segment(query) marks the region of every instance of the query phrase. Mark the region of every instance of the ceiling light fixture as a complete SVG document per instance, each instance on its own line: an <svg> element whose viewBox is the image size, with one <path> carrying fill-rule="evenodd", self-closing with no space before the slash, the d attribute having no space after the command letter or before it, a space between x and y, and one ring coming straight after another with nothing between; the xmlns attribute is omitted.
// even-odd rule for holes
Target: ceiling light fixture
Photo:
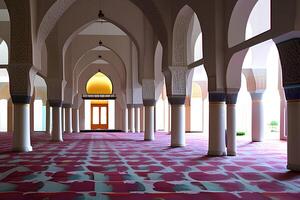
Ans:
<svg viewBox="0 0 300 200"><path fill-rule="evenodd" d="M99 9L98 18L100 18L96 21L102 23L106 23L107 21L105 18L104 14L101 9L100 11Z"/></svg>

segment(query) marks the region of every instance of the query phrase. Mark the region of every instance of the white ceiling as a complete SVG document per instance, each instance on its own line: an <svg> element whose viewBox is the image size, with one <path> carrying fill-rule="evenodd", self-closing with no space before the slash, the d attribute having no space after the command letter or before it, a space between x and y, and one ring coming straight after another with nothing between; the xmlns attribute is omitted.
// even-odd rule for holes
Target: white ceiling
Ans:
<svg viewBox="0 0 300 200"><path fill-rule="evenodd" d="M119 35L123 36L127 34L124 32L119 28L113 24L108 22L103 23L97 22L90 24L86 29L85 29L78 34L81 35Z"/></svg>
<svg viewBox="0 0 300 200"><path fill-rule="evenodd" d="M99 60L97 60L92 63L93 64L110 64L106 61L101 59Z"/></svg>
<svg viewBox="0 0 300 200"><path fill-rule="evenodd" d="M111 50L103 46L99 46L91 50L104 51L109 51Z"/></svg>

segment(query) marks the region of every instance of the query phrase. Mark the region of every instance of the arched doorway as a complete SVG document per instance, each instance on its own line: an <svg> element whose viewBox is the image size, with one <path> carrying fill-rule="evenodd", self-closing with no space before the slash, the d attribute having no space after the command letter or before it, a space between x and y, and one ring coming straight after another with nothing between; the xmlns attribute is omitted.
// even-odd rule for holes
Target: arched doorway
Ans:
<svg viewBox="0 0 300 200"><path fill-rule="evenodd" d="M115 103L113 95L113 86L112 82L108 76L99 71L91 77L88 81L86 85L86 90L85 105L86 123L85 128L88 130L103 130L114 129L114 117Z"/></svg>

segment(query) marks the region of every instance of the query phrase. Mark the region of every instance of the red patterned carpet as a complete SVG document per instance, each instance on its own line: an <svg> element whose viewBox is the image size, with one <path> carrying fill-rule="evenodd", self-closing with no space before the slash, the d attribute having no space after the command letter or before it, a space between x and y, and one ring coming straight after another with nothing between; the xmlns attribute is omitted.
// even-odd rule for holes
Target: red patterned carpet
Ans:
<svg viewBox="0 0 300 200"><path fill-rule="evenodd" d="M237 157L207 157L207 139L205 134L187 134L187 146L183 148L168 148L170 136L164 133L157 133L155 142L143 142L143 134L113 133L82 133L64 135L65 142L61 143L52 143L46 135L34 135L32 140L34 151L29 153L10 153L11 141L11 135L5 134L0 135L0 199L61 199L65 200L74 199L79 200L84 199L123 200L177 200L220 199L224 200L237 199L247 199L254 200L267 199L300 200L300 173L294 173L286 170L286 142L278 141L270 141L262 143L252 143L239 139L238 146L239 152Z"/></svg>

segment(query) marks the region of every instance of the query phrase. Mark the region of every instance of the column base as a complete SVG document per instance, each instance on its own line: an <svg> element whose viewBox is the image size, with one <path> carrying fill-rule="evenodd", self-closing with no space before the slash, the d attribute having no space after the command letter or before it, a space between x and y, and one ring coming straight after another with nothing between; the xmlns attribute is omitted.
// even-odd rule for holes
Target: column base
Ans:
<svg viewBox="0 0 300 200"><path fill-rule="evenodd" d="M252 142L263 142L263 140L253 139L252 138Z"/></svg>
<svg viewBox="0 0 300 200"><path fill-rule="evenodd" d="M287 166L287 170L288 169L292 171L295 171L300 172L300 165L290 164L288 164Z"/></svg>
<svg viewBox="0 0 300 200"><path fill-rule="evenodd" d="M146 139L145 137L144 141L154 141L156 139Z"/></svg>
<svg viewBox="0 0 300 200"><path fill-rule="evenodd" d="M227 152L227 156L236 156L238 154L236 152L228 151Z"/></svg>
<svg viewBox="0 0 300 200"><path fill-rule="evenodd" d="M25 147L13 147L12 151L17 152L31 152L33 150L32 146L27 146Z"/></svg>
<svg viewBox="0 0 300 200"><path fill-rule="evenodd" d="M63 142L63 139L53 139L50 141L55 142Z"/></svg>
<svg viewBox="0 0 300 200"><path fill-rule="evenodd" d="M208 151L208 154L206 155L211 156L225 156L228 154L226 152L220 151Z"/></svg>
<svg viewBox="0 0 300 200"><path fill-rule="evenodd" d="M170 148L171 147L172 148L185 147L187 145L185 144L171 144Z"/></svg>

